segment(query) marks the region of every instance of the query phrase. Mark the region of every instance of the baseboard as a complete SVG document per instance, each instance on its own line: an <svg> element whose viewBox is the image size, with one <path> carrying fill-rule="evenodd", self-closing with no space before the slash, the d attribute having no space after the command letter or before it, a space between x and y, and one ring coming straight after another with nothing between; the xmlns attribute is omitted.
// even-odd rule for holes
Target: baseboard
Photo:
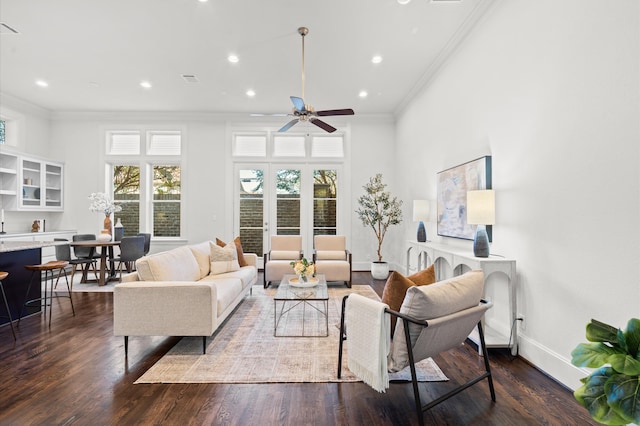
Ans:
<svg viewBox="0 0 640 426"><path fill-rule="evenodd" d="M532 365L563 385L572 390L576 389L582 385L580 379L585 377L591 373L587 370L579 368L571 364L570 359L559 354L530 339L525 335L519 335L519 355Z"/></svg>

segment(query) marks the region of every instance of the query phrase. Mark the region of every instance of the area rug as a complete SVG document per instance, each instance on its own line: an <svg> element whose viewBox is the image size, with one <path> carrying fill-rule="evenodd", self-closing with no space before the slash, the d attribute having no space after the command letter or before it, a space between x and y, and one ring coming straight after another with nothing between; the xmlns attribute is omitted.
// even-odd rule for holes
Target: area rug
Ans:
<svg viewBox="0 0 640 426"><path fill-rule="evenodd" d="M329 337L274 337L274 304L273 297L277 288L264 289L260 285L252 287L252 291L225 322L207 342L206 354L202 354L202 337L184 337L164 356L137 380L135 384L150 383L309 383L332 382L360 382L346 367L348 340L344 346L342 375L341 379L337 379L337 371L339 336L339 322L342 298L345 294L356 293L377 300L379 296L367 285L355 285L351 288L329 286ZM420 381L444 381L448 380L433 360L428 359L416 364ZM287 313L279 323L278 333L292 334L298 331L302 320L302 306ZM305 333L312 334L319 332L325 333L325 318L312 308L307 307L305 314ZM391 375L390 380L410 380L410 371L408 367L401 372Z"/></svg>

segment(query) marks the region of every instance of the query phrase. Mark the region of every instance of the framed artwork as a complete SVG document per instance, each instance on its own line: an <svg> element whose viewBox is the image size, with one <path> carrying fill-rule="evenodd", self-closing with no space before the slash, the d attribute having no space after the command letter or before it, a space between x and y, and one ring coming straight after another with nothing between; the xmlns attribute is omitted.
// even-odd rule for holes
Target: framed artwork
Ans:
<svg viewBox="0 0 640 426"><path fill-rule="evenodd" d="M491 182L491 156L485 156L437 173L437 234L441 236L473 240L476 226L467 224L466 192L471 190L492 189ZM489 241L492 241L492 226L486 226Z"/></svg>

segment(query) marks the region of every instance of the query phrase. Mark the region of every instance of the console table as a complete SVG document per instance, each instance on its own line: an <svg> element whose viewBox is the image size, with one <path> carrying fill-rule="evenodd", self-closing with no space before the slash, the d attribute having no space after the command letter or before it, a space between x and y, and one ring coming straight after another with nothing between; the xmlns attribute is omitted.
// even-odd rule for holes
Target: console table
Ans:
<svg viewBox="0 0 640 426"><path fill-rule="evenodd" d="M421 270L434 263L436 279L440 280L464 273L463 266L472 269L482 269L485 281L492 273L502 273L508 278L509 322L508 329L512 330L512 337L503 334L484 323L485 339L487 348L510 348L513 355L517 355L518 341L516 319L517 312L516 299L516 260L495 256L484 258L475 257L472 252L446 245L429 242L408 241L406 265L406 275L412 274L411 253L414 249L417 254L417 261L416 270ZM475 331L469 338L479 345L479 339Z"/></svg>

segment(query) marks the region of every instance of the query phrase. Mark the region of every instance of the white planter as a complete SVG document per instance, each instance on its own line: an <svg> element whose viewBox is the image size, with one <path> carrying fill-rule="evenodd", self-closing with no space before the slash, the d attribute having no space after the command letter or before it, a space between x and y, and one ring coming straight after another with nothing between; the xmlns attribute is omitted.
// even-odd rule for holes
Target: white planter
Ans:
<svg viewBox="0 0 640 426"><path fill-rule="evenodd" d="M374 279L382 280L388 278L389 272L389 264L386 262L379 262L371 262L371 274Z"/></svg>

